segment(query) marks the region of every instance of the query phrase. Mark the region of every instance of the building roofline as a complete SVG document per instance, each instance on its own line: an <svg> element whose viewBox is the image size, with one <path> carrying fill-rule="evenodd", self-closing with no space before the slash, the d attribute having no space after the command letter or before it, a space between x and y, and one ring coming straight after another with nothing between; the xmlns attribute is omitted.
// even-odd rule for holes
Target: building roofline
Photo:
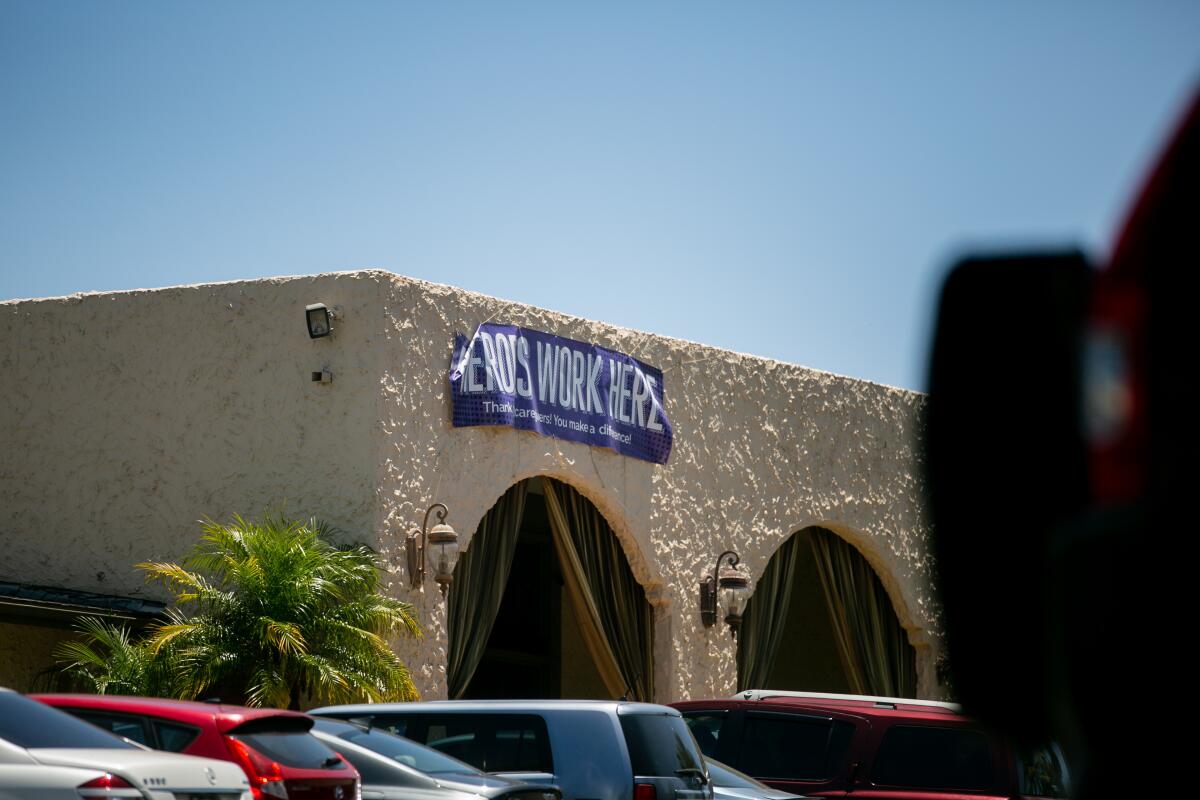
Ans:
<svg viewBox="0 0 1200 800"><path fill-rule="evenodd" d="M95 298L143 295L179 291L234 286L241 284L264 284L356 276L373 277L395 283L423 286L438 290L458 292L477 299L523 306L532 310L553 314L586 323L603 325L614 335L621 334L652 337L664 341L760 361L766 365L805 370L876 387L888 391L923 398L926 394L920 391L755 354L720 347L679 337L621 326L602 320L595 320L517 300L487 294L451 284L444 284L404 275L380 268L363 268L359 269L323 272L305 275L284 275L122 290L78 292L67 295L36 298L17 298L0 301L0 308L26 303L59 302L69 301L78 302Z"/></svg>
<svg viewBox="0 0 1200 800"><path fill-rule="evenodd" d="M162 616L166 608L164 603L146 599L81 591L65 588L0 581L0 621L68 627L83 616L92 616L140 624Z"/></svg>

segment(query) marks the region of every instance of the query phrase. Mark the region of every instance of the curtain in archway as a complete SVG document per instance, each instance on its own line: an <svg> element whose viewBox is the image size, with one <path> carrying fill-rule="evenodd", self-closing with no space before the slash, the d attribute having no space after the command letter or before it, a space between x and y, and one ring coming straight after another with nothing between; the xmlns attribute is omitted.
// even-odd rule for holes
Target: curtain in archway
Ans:
<svg viewBox="0 0 1200 800"><path fill-rule="evenodd" d="M801 552L800 535L796 533L781 545L769 562L760 579L756 582L752 596L745 609L738 638L737 661L737 690L769 688L768 681L782 642Z"/></svg>
<svg viewBox="0 0 1200 800"><path fill-rule="evenodd" d="M817 569L828 605L835 638L852 691L862 694L902 697L916 697L915 654L897 618L889 598L877 575L863 556L851 545L832 532L822 529L813 529L811 538Z"/></svg>
<svg viewBox="0 0 1200 800"><path fill-rule="evenodd" d="M483 655L506 589L523 517L528 485L526 481L521 481L510 488L485 515L456 567L448 596L448 649L447 670L448 696L452 699L462 698Z"/></svg>
<svg viewBox="0 0 1200 800"><path fill-rule="evenodd" d="M542 478L550 526L566 589L580 625L582 637L610 694L615 698L621 697L650 702L653 697L652 655L653 645L652 610L641 587L633 576L615 534L598 510L573 488L563 483Z"/></svg>

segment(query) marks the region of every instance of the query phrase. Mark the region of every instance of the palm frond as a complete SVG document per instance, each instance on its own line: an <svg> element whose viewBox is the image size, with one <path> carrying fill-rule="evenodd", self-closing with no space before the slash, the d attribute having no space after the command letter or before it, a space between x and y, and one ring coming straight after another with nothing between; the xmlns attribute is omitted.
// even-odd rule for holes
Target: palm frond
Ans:
<svg viewBox="0 0 1200 800"><path fill-rule="evenodd" d="M147 582L159 581L170 590L178 592L190 591L199 594L203 594L212 588L203 576L188 570L177 564L164 562L140 562L133 566L147 573L146 578Z"/></svg>
<svg viewBox="0 0 1200 800"><path fill-rule="evenodd" d="M263 667L252 673L246 692L246 705L253 707L274 707L285 708L289 705L291 697L291 688L286 676L280 670L267 667Z"/></svg>
<svg viewBox="0 0 1200 800"><path fill-rule="evenodd" d="M169 653L160 654L151 649L145 640L134 639L128 628L93 617L85 617L78 620L75 626L80 638L62 642L52 651L59 664L60 674L75 687L102 694L114 691L127 694L158 695L167 693L170 674Z"/></svg>
<svg viewBox="0 0 1200 800"><path fill-rule="evenodd" d="M253 522L235 515L227 524L203 519L200 540L180 565L149 561L140 565L149 580L158 580L174 592L176 603L165 622L150 630L146 650L153 656L169 656L175 672L171 690L179 697L197 697L215 687L234 687L254 705L286 705L303 691L318 699L411 699L417 696L407 669L388 644L389 637L423 635L413 606L380 593L380 569L374 552L363 546L340 548L330 544L331 526L317 520L294 521L275 511ZM85 651L73 652L75 661L85 658Z"/></svg>
<svg viewBox="0 0 1200 800"><path fill-rule="evenodd" d="M277 648L283 656L303 654L307 652L307 644L300 626L294 623L284 622L268 619L263 619L263 636L267 642Z"/></svg>

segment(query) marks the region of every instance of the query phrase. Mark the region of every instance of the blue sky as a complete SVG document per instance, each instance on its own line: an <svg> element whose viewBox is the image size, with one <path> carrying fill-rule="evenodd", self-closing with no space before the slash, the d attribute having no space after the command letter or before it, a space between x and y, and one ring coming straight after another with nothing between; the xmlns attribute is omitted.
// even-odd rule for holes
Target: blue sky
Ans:
<svg viewBox="0 0 1200 800"><path fill-rule="evenodd" d="M1200 3L539 3L69 2L0 0L0 299L376 267L601 320L911 388L923 388L929 322L939 277L954 254L970 247L1080 245L1103 257L1139 178L1200 78Z"/></svg>

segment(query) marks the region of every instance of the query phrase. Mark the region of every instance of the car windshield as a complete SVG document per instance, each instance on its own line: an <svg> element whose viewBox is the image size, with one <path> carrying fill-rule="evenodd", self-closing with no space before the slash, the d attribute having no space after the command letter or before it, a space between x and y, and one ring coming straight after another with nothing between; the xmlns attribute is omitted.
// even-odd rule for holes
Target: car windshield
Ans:
<svg viewBox="0 0 1200 800"><path fill-rule="evenodd" d="M318 718L313 728L339 738L431 775L446 774L483 774L478 769L443 753L399 736L349 723Z"/></svg>
<svg viewBox="0 0 1200 800"><path fill-rule="evenodd" d="M139 749L132 744L72 715L10 691L0 691L0 738L22 748L87 748L110 749Z"/></svg>
<svg viewBox="0 0 1200 800"><path fill-rule="evenodd" d="M285 766L307 769L345 769L345 764L331 749L307 732L294 731L274 732L265 732L247 733L235 732L230 734L233 738L246 744L264 756Z"/></svg>
<svg viewBox="0 0 1200 800"><path fill-rule="evenodd" d="M706 763L712 783L715 787L738 788L751 788L761 790L769 790L769 787L753 778L711 758L705 758Z"/></svg>

